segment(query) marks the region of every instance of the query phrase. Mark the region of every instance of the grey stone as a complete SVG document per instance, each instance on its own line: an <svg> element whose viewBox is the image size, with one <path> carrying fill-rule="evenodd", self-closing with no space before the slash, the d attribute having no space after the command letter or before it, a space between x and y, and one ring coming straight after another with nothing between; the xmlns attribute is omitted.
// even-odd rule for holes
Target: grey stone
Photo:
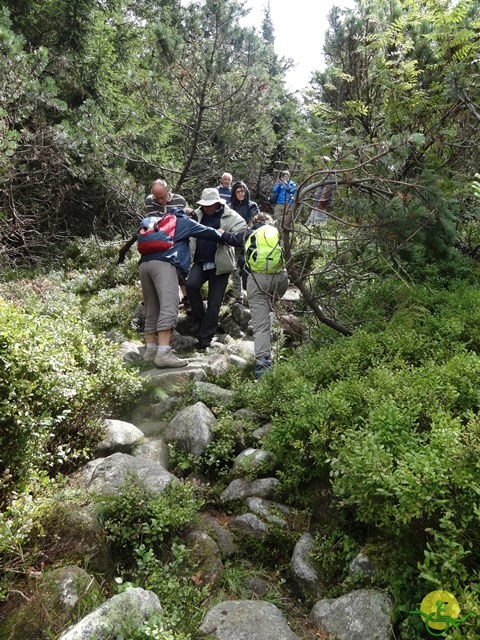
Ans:
<svg viewBox="0 0 480 640"><path fill-rule="evenodd" d="M281 611L271 603L262 601L247 601L226 601L219 604L208 611L199 629L199 636L204 637L208 636L215 640L299 640L298 636L291 631L285 618Z"/></svg>
<svg viewBox="0 0 480 640"><path fill-rule="evenodd" d="M256 496L266 498L275 498L280 488L280 481L275 478L263 478L252 482L242 479L236 479L231 482L220 496L220 502L242 501L251 496Z"/></svg>
<svg viewBox="0 0 480 640"><path fill-rule="evenodd" d="M199 381L194 383L193 395L195 399L204 399L222 403L227 403L232 400L234 396L234 392L228 389L225 389L215 384L206 382Z"/></svg>
<svg viewBox="0 0 480 640"><path fill-rule="evenodd" d="M220 550L222 558L229 558L236 554L238 550L231 532L222 527L218 521L214 517L207 514L202 514L202 520L206 530L216 541Z"/></svg>
<svg viewBox="0 0 480 640"><path fill-rule="evenodd" d="M137 343L130 341L123 341L119 347L120 355L125 363L137 363L142 361L143 357L144 348Z"/></svg>
<svg viewBox="0 0 480 640"><path fill-rule="evenodd" d="M319 576L311 558L313 540L311 534L305 532L297 542L294 548L290 564L290 573L292 578L298 587L303 591L319 595L320 583Z"/></svg>
<svg viewBox="0 0 480 640"><path fill-rule="evenodd" d="M256 440L261 441L266 437L273 427L273 425L271 424L267 424L257 429L252 433L252 437Z"/></svg>
<svg viewBox="0 0 480 640"><path fill-rule="evenodd" d="M165 430L164 436L167 443L173 442L177 444L185 451L194 455L200 456L213 438L211 430L216 423L216 418L207 406L203 402L199 402L185 408L175 415L173 419L169 422Z"/></svg>
<svg viewBox="0 0 480 640"><path fill-rule="evenodd" d="M128 479L130 474L136 475L140 481L144 483L147 489L161 493L171 482L177 481L177 479L159 464L145 458L138 458L128 454L116 453L104 459L96 466L87 488L89 492L96 493L103 495L116 495L121 487Z"/></svg>
<svg viewBox="0 0 480 640"><path fill-rule="evenodd" d="M172 396L166 398L159 402L151 405L150 409L152 418L161 418L177 408L181 402L181 398L176 396Z"/></svg>
<svg viewBox="0 0 480 640"><path fill-rule="evenodd" d="M339 640L391 640L391 626L392 600L385 594L371 589L360 589L338 598L321 600L314 605L309 616L310 621L321 631L334 636Z"/></svg>
<svg viewBox="0 0 480 640"><path fill-rule="evenodd" d="M71 614L84 598L92 599L93 592L100 601L104 599L101 595L101 589L94 577L79 567L74 565L66 565L47 572L43 575L40 586L40 590L45 594L48 592L47 600L55 606L55 616L63 616Z"/></svg>
<svg viewBox="0 0 480 640"><path fill-rule="evenodd" d="M241 329L246 330L251 319L251 312L246 306L238 304L234 304L231 308L232 317L235 322L239 325Z"/></svg>
<svg viewBox="0 0 480 640"><path fill-rule="evenodd" d="M257 539L263 539L268 532L268 527L257 515L250 513L246 513L232 518L228 525L229 529L235 532L249 535Z"/></svg>
<svg viewBox="0 0 480 640"><path fill-rule="evenodd" d="M284 528L288 528L288 520L284 517L290 515L290 509L285 505L258 497L249 497L246 502L249 511L257 515L263 519L268 523Z"/></svg>
<svg viewBox="0 0 480 640"><path fill-rule="evenodd" d="M228 363L230 364L237 369L243 370L247 367L249 363L246 359L234 354L230 354L228 358Z"/></svg>
<svg viewBox="0 0 480 640"><path fill-rule="evenodd" d="M169 464L169 454L168 447L163 437L159 436L151 436L145 438L143 442L134 449L133 454L135 457L146 458L160 464L164 468L168 470Z"/></svg>
<svg viewBox="0 0 480 640"><path fill-rule="evenodd" d="M123 637L127 637L154 613L161 610L161 606L157 596L153 592L138 588L130 588L120 594L112 597L84 618L76 625L61 636L59 640L109 640L117 635L121 631Z"/></svg>
<svg viewBox="0 0 480 640"><path fill-rule="evenodd" d="M254 474L260 475L260 473L272 459L272 454L262 449L248 448L239 454L234 461L232 471L234 475L240 475L242 474L250 476Z"/></svg>
<svg viewBox="0 0 480 640"><path fill-rule="evenodd" d="M190 551L189 557L196 567L195 572L196 579L201 583L206 584L213 584L224 574L224 568L219 547L215 541L206 532L198 530L194 530L187 535L185 542Z"/></svg>
<svg viewBox="0 0 480 640"><path fill-rule="evenodd" d="M364 574L367 578L368 577L372 576L375 570L374 566L368 557L364 553L359 553L350 564L349 569L350 574L357 573L359 572Z"/></svg>
<svg viewBox="0 0 480 640"><path fill-rule="evenodd" d="M183 367L176 369L164 369L152 368L140 373L140 377L147 377L160 387L168 392L178 392L184 390L189 383L196 381L207 381L207 374L204 367L196 366L189 361L188 366Z"/></svg>
<svg viewBox="0 0 480 640"><path fill-rule="evenodd" d="M97 446L95 450L95 457L104 457L113 453L118 452L130 453L136 445L142 440L144 436L143 432L134 425L128 422L112 419L108 419L104 421L106 432L102 440Z"/></svg>

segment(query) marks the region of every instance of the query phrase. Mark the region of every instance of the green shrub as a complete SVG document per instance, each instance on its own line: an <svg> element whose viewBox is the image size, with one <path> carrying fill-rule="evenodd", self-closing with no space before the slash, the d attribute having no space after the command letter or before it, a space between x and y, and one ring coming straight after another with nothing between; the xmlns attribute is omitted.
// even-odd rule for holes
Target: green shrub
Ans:
<svg viewBox="0 0 480 640"><path fill-rule="evenodd" d="M191 485L176 482L169 484L161 494L148 490L136 475L132 475L124 484L117 496L99 497L97 501L100 516L108 536L122 557L129 558L134 550L144 545L148 548L160 548L164 541L188 527L197 520L201 503L195 496Z"/></svg>
<svg viewBox="0 0 480 640"><path fill-rule="evenodd" d="M364 301L374 299L380 311L372 310L369 325L348 338L331 339L297 350L294 358L276 365L273 372L253 386L244 385L243 390L256 410L271 418L273 425L264 446L273 453L287 500L297 504L314 504L318 486L327 486L330 499L327 509L333 517L317 539L317 555L329 565L323 571L329 594L337 596L357 586L354 577L345 575L353 540L380 564L371 584L388 590L395 598L395 621L402 638L420 638L421 629L409 615L426 593L440 587L454 592L464 610L478 611L478 595L480 522L478 500L480 493L480 339L480 289L469 282L457 282L451 290L431 290L421 287L379 284ZM475 622L465 628L466 637L475 639ZM329 574L332 565L343 570Z"/></svg>
<svg viewBox="0 0 480 640"><path fill-rule="evenodd" d="M204 614L204 604L211 591L211 585L198 585L193 577L196 568L192 563L187 549L177 541L173 540L167 551L160 557L145 545L141 545L135 550L136 566L132 583L157 593L162 606L162 611L146 623L134 636L135 640L143 640L147 638L157 638L161 640L191 640L196 632Z"/></svg>
<svg viewBox="0 0 480 640"><path fill-rule="evenodd" d="M136 306L142 298L141 293L137 287L118 286L111 289L103 289L86 301L83 307L83 315L85 319L95 331L105 331L114 328L120 328L127 332L132 314Z"/></svg>
<svg viewBox="0 0 480 640"><path fill-rule="evenodd" d="M75 308L61 308L54 315L29 315L0 299L0 422L2 426L0 434L0 470L2 481L0 488L0 503L4 501L13 488L21 492L32 476L43 470L53 474L60 469L68 469L84 460L101 436L103 419L115 412L124 410L142 388L138 376L125 368L114 346L93 334L77 316Z"/></svg>

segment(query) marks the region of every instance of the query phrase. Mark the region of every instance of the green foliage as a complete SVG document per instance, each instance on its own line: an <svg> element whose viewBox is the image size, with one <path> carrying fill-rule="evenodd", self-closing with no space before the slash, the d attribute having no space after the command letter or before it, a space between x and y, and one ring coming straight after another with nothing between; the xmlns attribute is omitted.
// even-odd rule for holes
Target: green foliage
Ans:
<svg viewBox="0 0 480 640"><path fill-rule="evenodd" d="M453 281L451 290L438 290L392 281L377 282L358 299L356 312L369 309L369 329L359 330L349 338L339 338L295 351L295 357L277 365L271 375L245 391L258 412L267 409L274 426L266 438L265 447L274 454L285 493L294 504L311 503L319 485L328 487L329 506L333 516L317 533L316 552L329 593L336 596L359 585L358 578L347 577L347 565L353 553L364 547L378 569L371 585L387 588L396 600L395 616L404 637L418 637L411 623L404 622L413 603L435 588L444 588L472 603L471 587L478 573L480 531L478 514L480 441L478 413L480 408L479 321L480 289L470 282Z"/></svg>
<svg viewBox="0 0 480 640"><path fill-rule="evenodd" d="M141 298L137 287L130 287L120 286L113 289L104 289L86 303L84 309L84 316L95 331L108 330L114 328L121 328L127 331L132 311Z"/></svg>
<svg viewBox="0 0 480 640"><path fill-rule="evenodd" d="M201 503L194 495L190 485L173 482L160 494L149 490L134 474L124 484L118 495L110 497L99 497L97 501L99 512L109 539L114 543L118 552L127 563L134 549L144 545L149 549L159 549L164 542L175 534L187 528L196 520Z"/></svg>
<svg viewBox="0 0 480 640"><path fill-rule="evenodd" d="M215 595L215 600L221 602L224 600L254 600L259 599L259 596L252 587L252 582L259 580L268 586L267 592L261 595L261 599L271 603L282 609L285 598L282 590L285 580L280 571L271 571L260 565L255 567L247 560L243 560L239 558L235 562L229 561L225 561L225 570L219 580L218 591Z"/></svg>
<svg viewBox="0 0 480 640"><path fill-rule="evenodd" d="M125 582L123 576L116 579L122 589L131 586L140 586L156 593L162 605L161 613L154 616L138 629L133 636L136 640L155 638L178 640L190 640L202 617L201 604L210 593L209 585L198 585L194 579L195 567L190 560L188 552L178 540L178 535L189 528L196 522L201 504L190 485L173 482L161 494L147 490L144 484L135 476L130 476L116 496L97 498L97 506L107 534L114 546L121 572L129 580Z"/></svg>
<svg viewBox="0 0 480 640"><path fill-rule="evenodd" d="M158 638L162 640L191 640L200 623L203 616L203 604L210 593L210 587L206 585L199 585L192 579L195 568L190 562L187 548L175 541L171 545L170 551L161 559L150 549L146 545L141 545L135 550L136 566L134 584L141 586L156 593L162 605L162 610L159 614L154 616L137 631L133 637L136 640L145 640L149 638ZM131 584L127 583L125 587Z"/></svg>
<svg viewBox="0 0 480 640"><path fill-rule="evenodd" d="M125 409L140 389L140 381L134 373L126 370L114 346L95 335L79 319L74 308L62 307L53 317L46 315L29 315L0 299L0 400L0 421L2 425L0 436L2 479L2 500L12 488L21 490L32 476L43 470L53 473L62 468L70 468L83 460L102 435L102 419L121 407Z"/></svg>
<svg viewBox="0 0 480 640"><path fill-rule="evenodd" d="M343 527L334 528L336 523L332 522L327 525L318 528L315 532L312 549L312 559L319 570L319 574L325 586L331 586L341 582L347 577L350 564L360 551L358 541L347 532L347 522L342 522Z"/></svg>
<svg viewBox="0 0 480 640"><path fill-rule="evenodd" d="M237 454L244 448L245 442L256 427L247 421L241 423L232 416L227 414L220 417L212 428L213 439L200 456L194 456L183 451L177 446L170 444L171 462L182 476L192 471L200 472L208 477L220 482L228 477Z"/></svg>

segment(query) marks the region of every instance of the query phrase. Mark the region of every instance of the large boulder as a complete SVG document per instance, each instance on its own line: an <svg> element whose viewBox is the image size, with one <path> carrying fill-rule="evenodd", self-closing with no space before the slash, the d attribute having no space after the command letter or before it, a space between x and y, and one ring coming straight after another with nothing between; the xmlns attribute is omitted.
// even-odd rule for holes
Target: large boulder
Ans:
<svg viewBox="0 0 480 640"><path fill-rule="evenodd" d="M160 611L161 607L158 597L153 592L138 588L130 588L120 594L112 597L85 617L77 624L61 636L58 640L111 640L119 636L126 638L146 621L150 617L156 612Z"/></svg>
<svg viewBox="0 0 480 640"><path fill-rule="evenodd" d="M391 615L393 606L390 598L385 594L372 589L359 589L338 598L321 600L314 605L309 616L311 622L318 630L334 636L339 640L391 640Z"/></svg>
<svg viewBox="0 0 480 640"><path fill-rule="evenodd" d="M95 468L87 487L89 492L104 495L116 495L124 483L129 479L130 475L135 475L145 485L147 489L160 493L172 482L177 481L177 479L159 464L146 458L135 457L129 454L115 453L101 461Z"/></svg>
<svg viewBox="0 0 480 640"><path fill-rule="evenodd" d="M168 424L165 431L164 436L167 443L176 443L182 450L193 455L200 456L213 439L211 430L216 423L216 418L207 406L203 402L198 402L193 405L189 406L178 412Z"/></svg>
<svg viewBox="0 0 480 640"><path fill-rule="evenodd" d="M207 613L199 629L199 636L211 638L217 640L299 640L298 636L291 631L285 618L281 611L271 603L262 601L226 601L217 605Z"/></svg>
<svg viewBox="0 0 480 640"><path fill-rule="evenodd" d="M104 421L106 430L105 434L101 442L97 446L95 450L95 457L103 457L118 452L131 453L135 446L142 441L144 436L143 432L134 425L128 422L112 419L108 419Z"/></svg>
<svg viewBox="0 0 480 640"><path fill-rule="evenodd" d="M290 564L290 574L293 581L301 593L307 593L320 596L320 579L311 556L312 553L313 539L310 533L304 533L296 543L292 556Z"/></svg>

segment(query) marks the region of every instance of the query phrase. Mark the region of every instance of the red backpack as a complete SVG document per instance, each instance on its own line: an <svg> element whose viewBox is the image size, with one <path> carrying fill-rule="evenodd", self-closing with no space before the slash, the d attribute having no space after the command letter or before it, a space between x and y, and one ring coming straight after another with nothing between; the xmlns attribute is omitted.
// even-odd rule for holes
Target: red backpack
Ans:
<svg viewBox="0 0 480 640"><path fill-rule="evenodd" d="M174 246L174 236L176 227L177 217L172 214L167 214L161 217L150 216L142 220L137 235L137 248L141 255L147 255L165 251Z"/></svg>

